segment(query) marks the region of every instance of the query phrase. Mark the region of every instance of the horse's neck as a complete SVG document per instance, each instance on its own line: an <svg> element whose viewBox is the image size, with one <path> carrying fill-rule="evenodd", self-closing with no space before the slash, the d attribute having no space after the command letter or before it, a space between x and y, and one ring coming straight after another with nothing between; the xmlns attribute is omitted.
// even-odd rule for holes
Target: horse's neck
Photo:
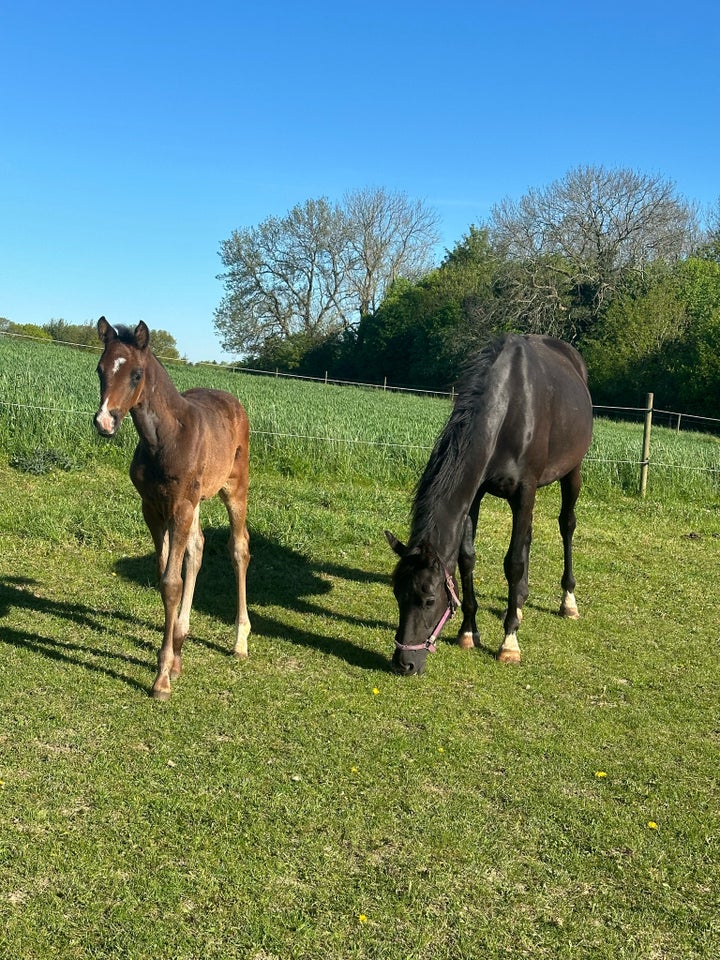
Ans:
<svg viewBox="0 0 720 960"><path fill-rule="evenodd" d="M137 431L140 437L151 451L155 451L168 442L180 427L180 416L186 402L180 394L164 368L152 355L145 368L145 384L140 402L130 412Z"/></svg>
<svg viewBox="0 0 720 960"><path fill-rule="evenodd" d="M429 543L449 569L454 567L461 543L465 522L482 480L482 471L472 462L472 458L465 458L452 473L452 484L445 486L441 492L435 490L436 478L429 478L423 497L416 501L409 543L415 545L423 541Z"/></svg>

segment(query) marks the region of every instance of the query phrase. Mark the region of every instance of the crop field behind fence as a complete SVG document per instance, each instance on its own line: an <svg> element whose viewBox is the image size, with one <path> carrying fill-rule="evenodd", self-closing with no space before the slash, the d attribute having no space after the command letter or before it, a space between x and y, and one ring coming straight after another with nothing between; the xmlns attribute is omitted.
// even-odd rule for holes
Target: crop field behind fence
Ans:
<svg viewBox="0 0 720 960"><path fill-rule="evenodd" d="M451 407L447 399L244 375L206 365L198 367L176 364L168 367L179 390L201 385L235 392L246 407L251 422L253 463L289 475L329 475L352 482L411 484L416 481ZM94 369L98 357L90 352L0 337L0 449L41 468L43 456L65 458L68 467L94 461L126 465L137 438L128 419L117 441L109 445L87 428L98 402L98 385ZM714 496L720 488L720 437L656 427L652 435L649 490L656 498ZM598 417L595 423L594 438L584 466L584 482L595 492L614 489L630 494L638 489L642 442L642 424L615 422Z"/></svg>
<svg viewBox="0 0 720 960"><path fill-rule="evenodd" d="M167 704L148 698L163 624L150 540L127 472L136 437L129 418L115 441L100 440L91 426L99 389L92 353L0 338L0 956L18 960L199 960L516 960L715 960L720 954L720 687L717 654L720 629L720 444L717 438L665 429L653 431L647 499L637 496L643 426L597 420L578 511L575 552L579 622L558 618L562 551L557 528L558 486L541 491L536 505L528 600L519 637L524 661L516 669L496 663L506 592L502 566L511 528L508 505L488 497L481 510L475 577L481 645L468 653L451 644L458 617L449 623L423 677L403 680L388 670L398 610L389 584L394 561L382 529L406 537L412 489L450 408L447 400L233 374L210 367L170 367L180 389L199 384L232 390L246 404L252 425L248 604L253 627L248 662L230 656L235 611L226 515L217 500L202 505L205 550L181 675Z"/></svg>

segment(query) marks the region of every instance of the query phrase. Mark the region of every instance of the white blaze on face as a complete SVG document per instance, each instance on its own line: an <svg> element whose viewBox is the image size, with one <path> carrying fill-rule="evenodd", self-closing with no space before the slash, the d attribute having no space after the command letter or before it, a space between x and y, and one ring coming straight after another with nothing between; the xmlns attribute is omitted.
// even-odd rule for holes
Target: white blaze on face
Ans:
<svg viewBox="0 0 720 960"><path fill-rule="evenodd" d="M117 373L122 365L127 362L125 357L117 357L113 365L112 371L113 375Z"/></svg>

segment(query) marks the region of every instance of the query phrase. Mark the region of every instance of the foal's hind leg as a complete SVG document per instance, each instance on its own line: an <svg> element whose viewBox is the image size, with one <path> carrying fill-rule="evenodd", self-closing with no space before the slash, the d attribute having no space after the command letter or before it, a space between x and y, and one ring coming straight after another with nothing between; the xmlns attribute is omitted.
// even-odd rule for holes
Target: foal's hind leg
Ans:
<svg viewBox="0 0 720 960"><path fill-rule="evenodd" d="M251 631L251 625L247 609L246 590L246 574L250 558L249 545L249 536L246 525L248 480L247 467L247 455L239 451L236 460L237 475L230 478L220 494L228 513L231 531L229 543L229 549L237 583L237 609L233 655L244 660L248 655L248 638Z"/></svg>
<svg viewBox="0 0 720 960"><path fill-rule="evenodd" d="M190 615L198 572L201 566L204 546L204 537L200 527L199 516L199 503L195 508L186 546L183 576L182 597L173 635L173 646L174 658L170 673L170 679L174 680L180 675L182 667L181 660L182 647L189 632Z"/></svg>
<svg viewBox="0 0 720 960"><path fill-rule="evenodd" d="M576 468L560 480L561 492L562 497L561 510L558 520L563 543L564 557L564 566L561 584L563 591L559 614L570 619L579 619L579 613L574 593L576 582L573 572L572 549L572 540L576 525L576 516L574 508L579 495L581 484L581 470L579 464Z"/></svg>

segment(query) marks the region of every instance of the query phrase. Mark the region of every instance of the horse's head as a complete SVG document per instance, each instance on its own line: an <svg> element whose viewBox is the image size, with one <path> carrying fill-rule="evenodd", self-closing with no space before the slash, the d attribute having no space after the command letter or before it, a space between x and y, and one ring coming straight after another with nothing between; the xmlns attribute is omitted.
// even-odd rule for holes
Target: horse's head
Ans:
<svg viewBox="0 0 720 960"><path fill-rule="evenodd" d="M100 434L107 437L114 436L127 412L139 402L144 386L146 364L149 356L149 329L142 320L133 332L121 326L116 329L108 323L104 316L97 323L99 339L106 344L97 367L100 383L100 406L94 418L94 425Z"/></svg>
<svg viewBox="0 0 720 960"><path fill-rule="evenodd" d="M393 575L393 588L399 609L399 624L395 638L395 649L392 661L392 668L396 673L407 676L424 672L428 652L434 652L436 639L445 623L458 604L457 593L452 577L433 548L424 543L416 547L407 547L386 530L386 536L393 550L400 558Z"/></svg>

